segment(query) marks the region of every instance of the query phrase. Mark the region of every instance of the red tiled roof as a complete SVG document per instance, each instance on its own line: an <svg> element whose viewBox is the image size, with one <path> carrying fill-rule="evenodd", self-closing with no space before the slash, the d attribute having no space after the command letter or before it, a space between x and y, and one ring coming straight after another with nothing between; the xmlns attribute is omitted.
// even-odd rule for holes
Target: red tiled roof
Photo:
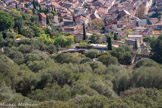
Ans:
<svg viewBox="0 0 162 108"><path fill-rule="evenodd" d="M56 3L52 3L52 6L58 7L62 7L60 5Z"/></svg>
<svg viewBox="0 0 162 108"><path fill-rule="evenodd" d="M44 13L40 13L41 16L45 18L46 18L46 15Z"/></svg>

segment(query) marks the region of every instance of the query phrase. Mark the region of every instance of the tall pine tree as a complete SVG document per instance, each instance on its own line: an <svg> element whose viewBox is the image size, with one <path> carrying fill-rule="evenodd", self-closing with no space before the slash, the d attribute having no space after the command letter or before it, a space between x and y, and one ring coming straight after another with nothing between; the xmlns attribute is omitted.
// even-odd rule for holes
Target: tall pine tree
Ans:
<svg viewBox="0 0 162 108"><path fill-rule="evenodd" d="M41 5L39 3L39 10L41 13L42 8L41 10Z"/></svg>
<svg viewBox="0 0 162 108"><path fill-rule="evenodd" d="M112 50L112 46L111 39L112 38L108 37L107 38L108 47L107 45L108 49L108 50Z"/></svg>
<svg viewBox="0 0 162 108"><path fill-rule="evenodd" d="M55 6L54 7L54 11L57 12Z"/></svg>
<svg viewBox="0 0 162 108"><path fill-rule="evenodd" d="M134 49L138 49L137 40L136 38L135 40L135 44Z"/></svg>
<svg viewBox="0 0 162 108"><path fill-rule="evenodd" d="M117 40L118 38L117 34L118 35L119 34L115 33L114 34L114 40Z"/></svg>
<svg viewBox="0 0 162 108"><path fill-rule="evenodd" d="M18 34L21 34L21 30L19 25L17 28L18 28Z"/></svg>
<svg viewBox="0 0 162 108"><path fill-rule="evenodd" d="M76 24L75 15L73 13L73 20L74 24Z"/></svg>
<svg viewBox="0 0 162 108"><path fill-rule="evenodd" d="M18 6L16 2L16 9L18 9Z"/></svg>
<svg viewBox="0 0 162 108"><path fill-rule="evenodd" d="M50 22L48 15L46 15L46 23L49 24Z"/></svg>
<svg viewBox="0 0 162 108"><path fill-rule="evenodd" d="M85 24L83 22L83 40L86 40L86 33Z"/></svg>
<svg viewBox="0 0 162 108"><path fill-rule="evenodd" d="M36 9L36 5L35 0L33 0L33 8Z"/></svg>

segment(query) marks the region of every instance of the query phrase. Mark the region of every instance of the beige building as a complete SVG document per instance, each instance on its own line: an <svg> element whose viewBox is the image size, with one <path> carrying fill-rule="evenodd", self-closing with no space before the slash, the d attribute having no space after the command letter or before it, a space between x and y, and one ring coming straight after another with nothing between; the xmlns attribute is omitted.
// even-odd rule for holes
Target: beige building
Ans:
<svg viewBox="0 0 162 108"><path fill-rule="evenodd" d="M137 40L139 43L143 43L143 36L141 35L128 35L128 40L135 40L133 41Z"/></svg>

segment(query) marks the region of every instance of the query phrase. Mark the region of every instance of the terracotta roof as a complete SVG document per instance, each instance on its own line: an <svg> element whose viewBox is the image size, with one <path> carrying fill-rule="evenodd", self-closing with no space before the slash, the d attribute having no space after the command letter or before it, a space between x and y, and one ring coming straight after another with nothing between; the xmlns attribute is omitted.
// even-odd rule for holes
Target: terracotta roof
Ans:
<svg viewBox="0 0 162 108"><path fill-rule="evenodd" d="M53 6L58 7L62 7L58 4L53 2L52 5Z"/></svg>
<svg viewBox="0 0 162 108"><path fill-rule="evenodd" d="M41 16L45 18L46 18L46 15L44 13L40 13Z"/></svg>

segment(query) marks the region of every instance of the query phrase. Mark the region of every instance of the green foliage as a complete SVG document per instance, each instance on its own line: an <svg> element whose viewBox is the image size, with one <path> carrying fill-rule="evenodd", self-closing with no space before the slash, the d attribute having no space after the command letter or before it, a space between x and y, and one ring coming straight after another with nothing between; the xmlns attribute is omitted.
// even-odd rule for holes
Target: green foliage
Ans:
<svg viewBox="0 0 162 108"><path fill-rule="evenodd" d="M34 26L35 36L37 37L41 37L44 33L45 35L45 31L40 27L36 26L35 28Z"/></svg>
<svg viewBox="0 0 162 108"><path fill-rule="evenodd" d="M26 45L28 44L24 45L23 44L19 46L19 50L23 53L30 53L32 50L32 46L30 45Z"/></svg>
<svg viewBox="0 0 162 108"><path fill-rule="evenodd" d="M37 37L37 41L43 43L47 45L54 44L55 40L51 38L49 38L51 37L45 34L41 34L41 35L38 39Z"/></svg>
<svg viewBox="0 0 162 108"><path fill-rule="evenodd" d="M95 62L90 62L86 63L89 64L93 70L94 73L99 74L106 74L107 73L107 69L105 65L104 66L101 62L97 61L93 61Z"/></svg>
<svg viewBox="0 0 162 108"><path fill-rule="evenodd" d="M99 61L103 63L104 65L108 66L112 64L118 64L118 60L114 57L110 55L103 55L99 57L98 60Z"/></svg>
<svg viewBox="0 0 162 108"><path fill-rule="evenodd" d="M0 31L2 31L12 28L14 25L14 21L13 17L9 14L5 12L1 11L0 12L0 23L1 27L0 25Z"/></svg>
<svg viewBox="0 0 162 108"><path fill-rule="evenodd" d="M65 63L80 63L81 59L82 58L74 54L68 53L60 53L62 54L58 54L55 58L55 61L62 64Z"/></svg>
<svg viewBox="0 0 162 108"><path fill-rule="evenodd" d="M52 67L45 70L44 73L46 72L47 74L44 75L50 77L48 75L52 76L47 80L50 82L52 81L54 83L56 80L57 82L60 86L63 86L65 84L69 84L70 86L71 82L72 84L73 78L72 70L66 67L67 66L61 66L63 67L58 66L57 69L55 66L54 68Z"/></svg>
<svg viewBox="0 0 162 108"><path fill-rule="evenodd" d="M90 42L91 43L100 43L101 39L101 35L95 33L89 38Z"/></svg>
<svg viewBox="0 0 162 108"><path fill-rule="evenodd" d="M114 33L114 40L118 40L118 36L117 33Z"/></svg>
<svg viewBox="0 0 162 108"><path fill-rule="evenodd" d="M131 84L130 86L130 78L128 74L129 73L125 73L121 74L119 77L119 75L114 78L113 81L113 88L119 95L121 91L124 91L130 88Z"/></svg>
<svg viewBox="0 0 162 108"><path fill-rule="evenodd" d="M14 88L15 86L16 80L16 76L19 70L18 65L16 64L10 59L6 56L4 55L0 55L0 73L6 77L10 79L9 83L10 81L9 85Z"/></svg>
<svg viewBox="0 0 162 108"><path fill-rule="evenodd" d="M46 18L46 23L49 24L50 22L48 15Z"/></svg>
<svg viewBox="0 0 162 108"><path fill-rule="evenodd" d="M24 69L28 67L22 66L21 66L19 71L18 74L17 80L18 80L15 87L16 91L16 92L20 93L25 96L29 93L31 92L32 89L33 91L35 84L36 86L36 77L34 73L28 69Z"/></svg>
<svg viewBox="0 0 162 108"><path fill-rule="evenodd" d="M86 42L81 42L80 41L79 46L83 47L88 46L88 43Z"/></svg>
<svg viewBox="0 0 162 108"><path fill-rule="evenodd" d="M114 98L118 97L117 96L116 94L112 89L112 83L110 81L106 81L106 83L102 82L104 81L98 80L94 80L92 84L93 85L89 85L92 86L90 87L94 89L101 94L102 94L107 97Z"/></svg>
<svg viewBox="0 0 162 108"><path fill-rule="evenodd" d="M32 107L35 108L39 107L42 108L83 108L155 108L160 108L162 105L162 91L161 93L162 85L162 65L150 59L141 59L136 63L134 68L130 67L123 68L122 66L118 65L118 62L125 65L129 65L132 59L132 49L127 46L121 46L118 48L114 48L112 51L104 53L100 53L96 50L90 49L83 54L75 53L63 53L57 54L57 51L62 47L67 48L74 44L74 37L68 33L57 31L54 27L49 24L50 27L46 28L42 28L41 25L37 24L38 19L36 14L39 14L37 10L30 10L22 14L21 12L14 9L10 9L15 22L15 26L11 24L11 25L0 32L0 54L0 101L6 103L36 103L40 106ZM161 35L157 40L151 39L146 39L146 41L151 43L152 53L152 57L159 62L161 61L160 57L161 53ZM49 18L50 21L55 13L47 9L42 9L38 11L45 12ZM92 39L94 44L99 42L98 36L94 36ZM88 46L88 43L84 42L80 43L80 46ZM3 21L8 23L8 17ZM0 12L4 14L0 18L8 13ZM108 35L112 38L113 33ZM20 41L15 39L21 37Z"/></svg>
<svg viewBox="0 0 162 108"><path fill-rule="evenodd" d="M160 35L151 45L151 49L152 47L151 52L151 58L159 63L162 63L162 35Z"/></svg>
<svg viewBox="0 0 162 108"><path fill-rule="evenodd" d="M141 67L134 71L132 77L131 82L132 80L132 85L135 85L137 87L142 87L151 88L155 88L153 87L160 89L162 88L161 81L162 73L161 68L156 66L157 67L146 67L148 68L144 67Z"/></svg>
<svg viewBox="0 0 162 108"><path fill-rule="evenodd" d="M34 22L38 21L39 20L39 16L38 15L34 15L31 17L31 21Z"/></svg>
<svg viewBox="0 0 162 108"><path fill-rule="evenodd" d="M148 37L144 37L143 40L145 42L147 42L152 43L154 40L155 42L155 37L154 37L146 36Z"/></svg>
<svg viewBox="0 0 162 108"><path fill-rule="evenodd" d="M85 56L91 58L91 59L95 58L99 55L99 51L95 49L93 49L86 51L84 54Z"/></svg>
<svg viewBox="0 0 162 108"><path fill-rule="evenodd" d="M50 44L47 49L47 51L51 54L58 52L57 51L56 47L54 45Z"/></svg>
<svg viewBox="0 0 162 108"><path fill-rule="evenodd" d="M134 50L135 48L137 50L138 49L137 40L135 40Z"/></svg>
<svg viewBox="0 0 162 108"><path fill-rule="evenodd" d="M42 61L38 61L37 60L33 61L28 61L27 65L31 71L35 72L39 72L38 71L43 69L46 68L47 65L46 64L42 59Z"/></svg>
<svg viewBox="0 0 162 108"><path fill-rule="evenodd" d="M148 67L155 66L159 66L157 65L159 64L154 61L150 59L144 58L140 60L136 63L134 68L138 68L142 66Z"/></svg>
<svg viewBox="0 0 162 108"><path fill-rule="evenodd" d="M46 61L50 61L51 60L49 56L47 54L40 51L34 50L36 51L34 51L31 53L25 55L25 59L24 57L26 63L30 61L42 61L40 60Z"/></svg>
<svg viewBox="0 0 162 108"><path fill-rule="evenodd" d="M21 52L17 51L11 51L10 53L9 51L8 57L10 57L14 62L18 64L22 64L24 61L24 56Z"/></svg>
<svg viewBox="0 0 162 108"><path fill-rule="evenodd" d="M112 49L114 50L110 53L117 58L119 62L120 63L126 65L130 65L133 58L133 55L130 53L132 53L132 49L129 47L125 45L124 46L120 46L119 48Z"/></svg>
<svg viewBox="0 0 162 108"><path fill-rule="evenodd" d="M74 37L72 36L60 36L56 38L54 44L56 45L60 45L62 47L70 47L73 43L74 45Z"/></svg>
<svg viewBox="0 0 162 108"><path fill-rule="evenodd" d="M13 32L5 31L7 32L3 32L3 37L1 39L1 43L2 41L1 46L12 47L14 44L15 46L16 40L16 34Z"/></svg>
<svg viewBox="0 0 162 108"><path fill-rule="evenodd" d="M86 40L87 36L86 38L86 30L84 22L83 25L83 40Z"/></svg>
<svg viewBox="0 0 162 108"><path fill-rule="evenodd" d="M108 49L108 50L112 50L112 46L111 39L112 38L108 37L107 38L108 47L107 45Z"/></svg>
<svg viewBox="0 0 162 108"><path fill-rule="evenodd" d="M34 9L36 9L36 4L35 0L33 0L32 4L33 4Z"/></svg>
<svg viewBox="0 0 162 108"><path fill-rule="evenodd" d="M0 101L2 101L6 103L15 103L13 104L24 103L22 102L26 103L24 102L29 103L33 103L35 102L31 100L25 97L24 97L20 94L15 93L11 88L6 86L5 83L1 85L0 88Z"/></svg>
<svg viewBox="0 0 162 108"><path fill-rule="evenodd" d="M69 86L67 85L66 85L62 88L58 85L57 84L52 87L50 88L44 88L43 90L37 89L35 92L34 90L31 94L30 93L28 97L34 100L42 101L46 101L55 100L65 101L71 98L71 90Z"/></svg>
<svg viewBox="0 0 162 108"><path fill-rule="evenodd" d="M27 37L31 37L30 38L34 36L34 32L31 28L27 26L23 26L21 29L22 36L23 35Z"/></svg>

